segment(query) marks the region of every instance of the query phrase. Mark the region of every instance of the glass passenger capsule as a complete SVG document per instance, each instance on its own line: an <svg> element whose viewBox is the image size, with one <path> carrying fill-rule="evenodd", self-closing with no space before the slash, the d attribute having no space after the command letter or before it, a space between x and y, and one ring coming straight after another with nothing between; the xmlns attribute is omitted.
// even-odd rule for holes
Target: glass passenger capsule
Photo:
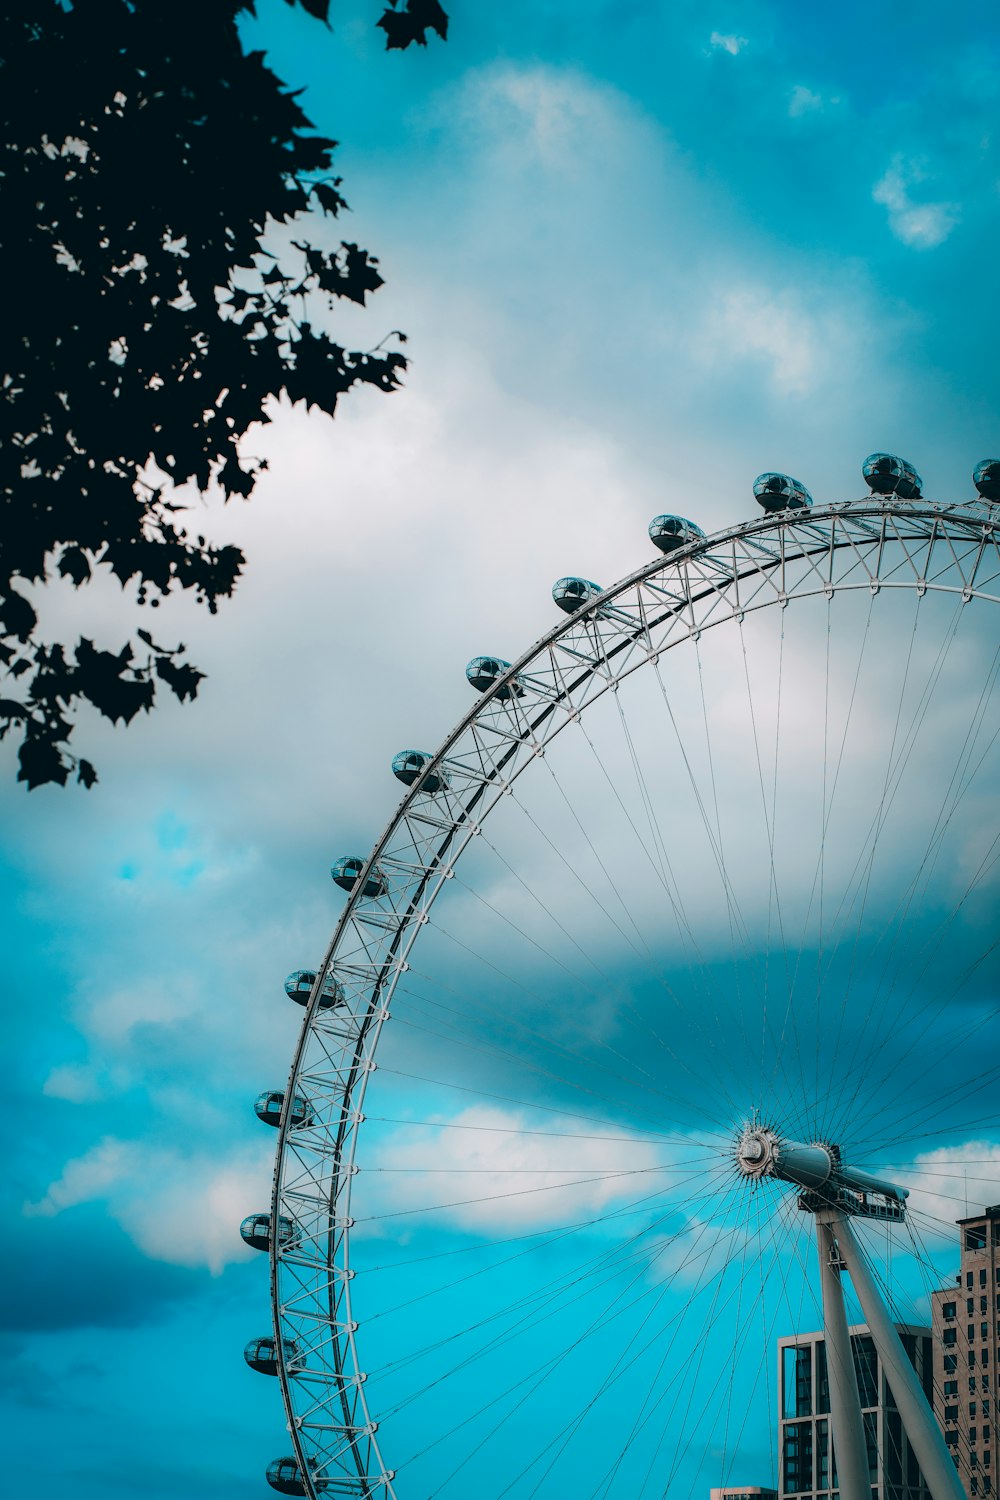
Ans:
<svg viewBox="0 0 1000 1500"><path fill-rule="evenodd" d="M255 1113L262 1122L277 1128L280 1124L282 1108L285 1096L284 1091L266 1091L260 1094L253 1105ZM290 1109L290 1127L294 1129L312 1126L316 1121L308 1099L295 1093L292 1098Z"/></svg>
<svg viewBox="0 0 1000 1500"><path fill-rule="evenodd" d="M331 877L336 884L348 892L352 891L357 883L366 862L363 858L353 856L343 856L331 866ZM386 880L382 872L377 866L373 866L366 877L361 894L368 899L385 895L388 889Z"/></svg>
<svg viewBox="0 0 1000 1500"><path fill-rule="evenodd" d="M267 1335L250 1340L244 1348L244 1358L248 1366L259 1373L276 1377L278 1369L278 1343L273 1336ZM294 1339L282 1339L281 1344L283 1357L286 1368L301 1368L302 1358L300 1345Z"/></svg>
<svg viewBox="0 0 1000 1500"><path fill-rule="evenodd" d="M285 980L284 987L286 995L300 1005L307 1006L317 975L317 971L305 969L292 972ZM346 993L342 985L336 981L332 974L327 974L319 1002L319 1009L331 1009L346 1002Z"/></svg>
<svg viewBox="0 0 1000 1500"><path fill-rule="evenodd" d="M266 1478L269 1485L281 1494L296 1496L306 1496L309 1492L297 1461L293 1455L273 1460L266 1470ZM312 1489L318 1492L326 1489L329 1481L324 1476L313 1474L309 1477Z"/></svg>
<svg viewBox="0 0 1000 1500"><path fill-rule="evenodd" d="M240 1234L246 1244L261 1251L269 1251L271 1243L271 1214L264 1211L247 1216L240 1225ZM292 1221L284 1217L278 1217L278 1243L283 1245L291 1240L293 1233Z"/></svg>
<svg viewBox="0 0 1000 1500"><path fill-rule="evenodd" d="M975 487L982 498L993 501L1000 500L1000 459L987 459L981 461L974 470L973 479Z"/></svg>
<svg viewBox="0 0 1000 1500"><path fill-rule="evenodd" d="M680 516L664 514L654 517L649 524L648 532L651 540L662 552L669 553L697 539L704 538L705 533L694 523Z"/></svg>
<svg viewBox="0 0 1000 1500"><path fill-rule="evenodd" d="M871 491L876 494L885 495L893 494L902 499L914 499L922 497L922 480L911 465L900 457L885 453L872 453L863 463L863 475Z"/></svg>
<svg viewBox="0 0 1000 1500"><path fill-rule="evenodd" d="M572 614L597 598L603 591L599 585L591 581L576 577L569 576L560 579L553 585L552 596L556 605L567 613Z"/></svg>
<svg viewBox="0 0 1000 1500"><path fill-rule="evenodd" d="M398 753L392 760L392 772L405 786L412 786L433 758L430 753L413 750L405 750ZM422 790L434 794L447 785L447 780L439 768L425 779Z"/></svg>
<svg viewBox="0 0 1000 1500"><path fill-rule="evenodd" d="M787 475L774 472L765 472L756 478L753 485L754 496L765 511L772 512L810 507L813 503L811 494L801 482Z"/></svg>
<svg viewBox="0 0 1000 1500"><path fill-rule="evenodd" d="M472 659L467 665L466 674L468 681L480 692L487 692L509 669L510 663L498 658L487 656L479 656ZM496 697L506 700L512 696L523 696L524 688L516 678L499 688Z"/></svg>

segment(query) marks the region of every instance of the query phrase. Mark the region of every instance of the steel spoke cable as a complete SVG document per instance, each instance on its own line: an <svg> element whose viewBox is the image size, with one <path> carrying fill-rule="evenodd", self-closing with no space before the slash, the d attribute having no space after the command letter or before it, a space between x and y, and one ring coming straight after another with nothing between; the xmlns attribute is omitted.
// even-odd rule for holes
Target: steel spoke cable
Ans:
<svg viewBox="0 0 1000 1500"><path fill-rule="evenodd" d="M661 1326L655 1329L646 1342L635 1349L622 1352L616 1364L612 1366L598 1390L591 1396L577 1414L546 1446L551 1447L561 1438L565 1440L552 1459L548 1468L537 1482L528 1500L536 1494L540 1486L598 1400L631 1369L652 1346L662 1340L666 1328ZM610 1482L621 1463L628 1448L644 1424L640 1419L657 1381L672 1351L678 1332L686 1327L685 1321L675 1313L666 1326L675 1323L674 1332L665 1347L658 1367L635 1418L630 1432L613 1465L609 1475L599 1482L595 1495ZM724 1284L725 1276L739 1254L741 1258L741 1274L737 1280L737 1289L742 1287L749 1236L741 1232L739 1246L726 1260L720 1271L714 1274L716 1289L712 1305L704 1320L704 1326L710 1326L718 1314L718 1296ZM692 1304L701 1289L695 1286L687 1305ZM662 1295L657 1300L653 1312L659 1309ZM631 1355L626 1364L621 1364L627 1352ZM727 1306L732 1296L731 1292L722 1307ZM733 1233L740 1233L741 1226L737 1226ZM667 1288L666 1282L661 1292L665 1295Z"/></svg>
<svg viewBox="0 0 1000 1500"><path fill-rule="evenodd" d="M621 1256L635 1257L642 1240L663 1222L700 1200L700 1195L693 1194L677 1203L660 1206L660 1216L634 1230L624 1241L616 1241L579 1261L540 1287L525 1293L457 1331L394 1359L370 1373L378 1376L393 1373L512 1314L540 1304L548 1308L559 1291L571 1291L601 1267L612 1275L618 1275L617 1261ZM579 1231L637 1213L648 1216L656 1202L664 1198L665 1189L635 1201L641 1206L608 1214L564 1228L535 1232L530 1238L546 1237L547 1242L541 1249L557 1243ZM491 1351L495 1344L491 1342L425 1387L425 1391L465 1366L470 1358L478 1358ZM419 1392L392 1409L393 1413L419 1397ZM368 1321L373 1321L380 1315L376 1313Z"/></svg>
<svg viewBox="0 0 1000 1500"><path fill-rule="evenodd" d="M615 1128L621 1128L619 1122L558 1107L455 1083L449 1080L439 1080L394 1068L380 1067L380 1071L384 1074L407 1079L512 1104L525 1109L545 1112ZM661 1133L659 1139L661 1143L680 1140L690 1143L694 1137L688 1135L672 1138Z"/></svg>
<svg viewBox="0 0 1000 1500"><path fill-rule="evenodd" d="M486 1056L496 1056L516 1060L523 1069L613 1106L622 1102L575 1079L568 1078L492 1043L470 1041L461 1036L447 1033L439 1023L437 1027L429 1027L414 1019L398 1016L400 1026L412 1031L424 1033L446 1040L465 1051ZM655 1123L662 1121L678 1124L682 1123L659 1109L654 1115L631 1104L628 1113ZM589 1065L635 1087L644 1087L640 1083L623 1078L598 1062L590 1061ZM710 1123L715 1119L712 1111L691 1102L688 1107L705 1116ZM673 1096L657 1090L657 1094L664 1099L677 1099L676 1091ZM469 1092L477 1093L482 1091L469 1087ZM447 1087L447 1080L436 1080Z"/></svg>
<svg viewBox="0 0 1000 1500"><path fill-rule="evenodd" d="M433 984L463 1002L463 1008L448 1007L442 1002L419 994L411 988L411 982L402 983L397 992L410 999L414 999L460 1016L466 1016L470 1006L479 1011L495 1027L498 1018L496 1008L491 1002L478 999L468 988L460 992L430 973L416 969L410 963L408 970L411 979ZM551 1039L525 1021L523 1017L505 1013L499 1017L507 1027L514 1027L545 1050L578 1063L584 1061L588 1065L598 1067L603 1066L581 1058L578 1052ZM527 987L512 979L511 983L522 989L531 998L535 998L543 1008L548 1009L548 1002ZM443 928L437 928L442 934L474 956L475 952ZM572 1087L580 1087L579 1083L559 1074L549 1072L549 1076ZM627 1079L607 1068L601 1068L620 1081L627 1082L632 1086L640 1086L636 1080ZM686 1066L683 1059L671 1053L680 1066ZM675 1098L677 1093L667 1095L660 1091L663 1098ZM518 1053L517 1061L523 1064L523 1057ZM622 1056L614 1049L608 1048L617 1056Z"/></svg>
<svg viewBox="0 0 1000 1500"><path fill-rule="evenodd" d="M806 943L810 920L818 887L820 892L819 943L819 960L817 964L817 984L822 970L822 956L824 925L825 861L827 838L857 696L858 688L870 633L874 598L870 597L864 630L855 666L848 705L829 797L827 791L829 752L829 711L832 621L832 598L827 598L824 692L824 725L821 800L822 811L818 853L795 959L789 982L786 1009L793 1008L802 956ZM820 1034L820 988L817 988L816 1043L818 1053ZM817 1058L817 1093L819 1086L819 1071Z"/></svg>
<svg viewBox="0 0 1000 1500"><path fill-rule="evenodd" d="M742 616L738 616L737 620L744 681L746 692L761 808L763 816L768 852L770 875L770 886L773 890L775 910L782 952L786 955L787 970L787 944L775 858L775 829L768 815L768 805L754 697L751 682L746 640ZM801 1096L801 1111L808 1113L808 1098L797 1021L791 998L794 980L793 976L779 1033L773 1047L774 1062L769 1086L773 1090L775 1077L780 1070L790 1090L793 1085L785 1070L785 1035L790 1023L792 1036L791 1052L797 1067L797 1080ZM780 729L776 726L776 741Z"/></svg>
<svg viewBox="0 0 1000 1500"><path fill-rule="evenodd" d="M641 1243L662 1224L698 1200L692 1195L678 1204L661 1205L658 1217L635 1230L625 1239L588 1254L542 1285L526 1292L485 1314L475 1322L397 1358L369 1373L382 1377L398 1373L416 1362L511 1316L521 1314L517 1322L490 1337L486 1344L463 1357L457 1365L432 1379L418 1391L410 1394L390 1408L390 1413L395 1414L431 1389L504 1344L527 1326L537 1307L548 1309L544 1317L555 1316L561 1311L556 1298L572 1293L575 1302L578 1289L590 1278L599 1273L606 1277L598 1286L618 1276L623 1266L646 1256ZM540 1249L547 1249L567 1238L573 1230L549 1233L543 1246L532 1246L496 1264L503 1265ZM411 1303L400 1303L391 1312L407 1310ZM383 1315L380 1311L365 1321L370 1324ZM652 1198L645 1207L648 1214ZM411 1301L421 1300L422 1293Z"/></svg>
<svg viewBox="0 0 1000 1500"><path fill-rule="evenodd" d="M873 873L876 850L902 783L903 775L908 765L927 715L957 631L962 607L959 603L918 701L895 766L891 767L886 779L888 790L884 796L872 837L867 864L865 891L856 931L855 946L856 950ZM867 1007L862 1017L862 1023L845 1076L852 1076L860 1050L864 1045L869 1055L873 1050L867 1037L872 1027L872 1007ZM843 1001L846 1006L857 971L852 964ZM881 936L876 942L872 957L882 941Z"/></svg>
<svg viewBox="0 0 1000 1500"><path fill-rule="evenodd" d="M532 1461L532 1464L522 1470L500 1495L498 1499L509 1492L552 1447L557 1449L529 1494L528 1500L534 1496L551 1471L596 1404L620 1378L636 1364L652 1345L662 1338L664 1329L660 1326L644 1343L636 1347L634 1342L623 1348L614 1364L608 1370L600 1386ZM672 1288L669 1281L662 1283L653 1306L643 1321L648 1324ZM673 1342L672 1338L661 1360L661 1370ZM626 1353L629 1357L625 1364Z"/></svg>
<svg viewBox="0 0 1000 1500"><path fill-rule="evenodd" d="M562 1360L568 1351L564 1349L548 1359L469 1416L463 1419L452 1428L434 1438L426 1447L405 1462L411 1464L441 1442L453 1436L459 1430L497 1404L536 1376L540 1370L546 1372ZM606 1325L609 1319L618 1319L631 1305L623 1303L617 1291L612 1300L591 1324L586 1333L579 1335L569 1348L576 1348L585 1337ZM542 1319L555 1315L551 1309ZM643 1273L645 1267L640 1265L639 1274ZM651 1289L639 1296L648 1295ZM706 1226L701 1226L703 1232Z"/></svg>
<svg viewBox="0 0 1000 1500"><path fill-rule="evenodd" d="M639 761L616 693L614 697L621 727L624 733L634 775L644 800L654 842L662 867L658 867L622 800L616 784L604 764L603 760L581 722L579 726L592 754L647 861L671 902L679 937L683 946L686 934L691 946L691 956L698 961L690 972L693 977L700 976L707 981L711 969L694 935L694 931L684 909L678 887L676 898L672 893L670 880L676 885L661 836L657 839L652 829L658 828ZM711 992L706 981L705 994L706 1004L712 1004ZM735 1113L736 1107L730 1096L727 1101ZM656 664L657 678L663 692L662 681ZM709 1038L714 1056L720 1056ZM722 1060L727 1072L732 1067ZM713 1010L719 1031L717 1011Z"/></svg>
<svg viewBox="0 0 1000 1500"><path fill-rule="evenodd" d="M956 767L920 864L912 879L905 896L892 920L898 915L895 932L883 963L882 972L876 992L876 1000L881 990L884 997L876 1025L883 1027L888 1023L888 1013L893 994L892 987L888 980L889 968L898 945L904 922L917 896L921 894L920 883L925 867L927 871L925 886L930 877L937 855L933 850L939 827L944 833L967 789L967 785L960 787L946 816L947 799L955 780ZM958 903L926 941L915 957L924 957L924 962L907 995L899 1000L895 1020L903 1013L910 998L935 957L940 944L960 912L977 881L973 881ZM984 860L993 852L1000 840L1000 834L993 841ZM982 758L1000 736L999 726ZM964 755L965 745L960 753Z"/></svg>
<svg viewBox="0 0 1000 1500"><path fill-rule="evenodd" d="M660 1189L632 1201L623 1208L608 1211L590 1218L554 1227L550 1226L516 1235L482 1241L449 1249L367 1266L356 1267L356 1274L364 1275L376 1273L380 1275L433 1261L476 1254L529 1240L556 1241L582 1231L597 1228L620 1219L648 1215L651 1205L664 1197L668 1189Z"/></svg>
<svg viewBox="0 0 1000 1500"><path fill-rule="evenodd" d="M697 1423L693 1429L690 1422L691 1405L699 1388L707 1389L702 1411L703 1416L714 1397L718 1396L720 1404L726 1393L726 1386L719 1382L700 1382L701 1369L707 1349L707 1340L702 1340L699 1350L698 1363L689 1382L688 1399L680 1429L685 1433L685 1441L675 1447L673 1464L667 1477L664 1489L667 1494L676 1477L679 1467L686 1458L697 1431ZM760 1257L768 1267L762 1280L761 1296L765 1290L767 1281L779 1262L776 1250L776 1239L777 1229L773 1218L769 1221L770 1244L765 1247ZM652 1471L652 1463L644 1480L640 1495L645 1493ZM749 1323L743 1332L744 1337L748 1337L750 1329ZM768 1249L772 1254L767 1258Z"/></svg>
<svg viewBox="0 0 1000 1500"><path fill-rule="evenodd" d="M917 1050L926 1039L931 1064L918 1078L923 1078L935 1071L934 1063L960 1051L964 1033L953 1034L946 1049L932 1032L931 1028L991 954L1000 946L1000 938L971 963L957 981L936 995L920 1013L915 1014L910 1028L911 1038L901 1056L894 1061L897 1068L907 1059L911 1063L922 1055ZM880 1080L871 1076L871 1070L866 1070L865 1088L858 1079L850 1115L855 1140L863 1130L873 1131L879 1124L883 1133L878 1138L883 1145L888 1143L883 1139L884 1130L897 1128L908 1119L912 1123L921 1112L933 1108L932 1104L923 1105L915 1112L900 1115L897 1099L882 1101L877 1096ZM969 1022L966 1038L996 1021L992 1011L984 1010L983 1014ZM932 1005L936 1008L929 1017L925 1013ZM917 1021L923 1019L923 1026L917 1031ZM911 1083L914 1088L919 1079L914 1078Z"/></svg>
<svg viewBox="0 0 1000 1500"><path fill-rule="evenodd" d="M718 873L726 903L737 1005L736 1009L742 1035L745 1055L752 1056L744 1020L744 1004L737 950L737 932L745 955L749 956L751 948L749 933L723 855L721 841L713 833L711 823L700 788L663 679L659 660L655 659L653 663L661 700L666 711L680 752L712 857ZM717 1030L721 1036L726 1034L716 1009L713 1014Z"/></svg>
<svg viewBox="0 0 1000 1500"><path fill-rule="evenodd" d="M878 809L862 841L854 867L848 878L834 921L838 923L850 898L847 914L860 900L847 979L842 991L837 1035L834 1044L834 1051L839 1052L858 957L858 953L867 907L878 837L879 820L884 809L892 778L896 746L899 738L920 618L920 599L918 594L914 601L914 616L909 638L881 790L877 802ZM869 621L873 602L869 606Z"/></svg>
<svg viewBox="0 0 1000 1500"><path fill-rule="evenodd" d="M573 1422L580 1421L584 1419L595 1402L611 1385L615 1383L626 1370L632 1367L646 1350L662 1335L662 1330L657 1330L644 1345L641 1345L638 1350L634 1352L624 1370L621 1367L621 1362L627 1350L623 1350L618 1360L612 1368L596 1395L586 1402L581 1411L578 1411L577 1415L568 1426L572 1427ZM663 1284L657 1296L654 1306L654 1311L660 1305L667 1290L667 1284ZM563 1431L555 1436L546 1447L547 1448L542 1450L542 1454L565 1434L566 1428L564 1427ZM713 1278L720 1285L728 1265L728 1260L719 1273ZM669 1321L676 1325L675 1330L676 1337L676 1329L683 1325L680 1315L675 1313L674 1318ZM533 1495L537 1493L538 1486L544 1479L547 1475L543 1474L541 1478L536 1484L531 1493ZM532 1464L518 1476L512 1483L516 1483L518 1478L520 1478L529 1471ZM735 1235L739 1232L739 1226L734 1226L732 1233ZM707 1231L707 1225L701 1225L702 1232ZM509 1485L506 1490L501 1492L501 1494L506 1494L511 1486ZM692 1299L689 1299L686 1306L690 1308ZM711 1250L715 1247L710 1245L708 1254L711 1254ZM706 1266L702 1269L708 1269L706 1257ZM537 1462L537 1457L533 1462Z"/></svg>
<svg viewBox="0 0 1000 1500"><path fill-rule="evenodd" d="M528 997L536 1001L544 1010L546 1003L538 992L514 977L461 939L447 927L432 919L431 924L435 931L443 936L474 958L525 993ZM580 977L567 968L555 956L548 953L544 946L525 934L511 919L507 917L471 887L459 879L459 883L497 917L511 927L523 938L549 957L584 988ZM681 1057L671 1048L667 1048L673 1059L681 1066L685 1068L695 1082L707 1089L709 1085L709 1080L692 1068L689 1061ZM650 1033L656 1036L655 1029L649 1026L648 1021L639 1020L639 1026L644 1036ZM601 1044L620 1059L625 1060L619 1051L605 1042ZM626 1002L626 1010L635 1017L638 1014L630 1002ZM663 1098L672 1097L656 1088L657 1093ZM424 979L434 983L431 975L423 975ZM641 1086L637 1080L628 1080L635 1086ZM622 1080L622 1075L613 1073L612 1075ZM631 1066L636 1066L632 1060L628 1059ZM601 1066L592 1061L591 1066ZM718 1078L713 1085L718 1088ZM533 1035L541 1036L536 1030ZM545 1043L550 1047L556 1044ZM661 1038L657 1038L665 1046Z"/></svg>

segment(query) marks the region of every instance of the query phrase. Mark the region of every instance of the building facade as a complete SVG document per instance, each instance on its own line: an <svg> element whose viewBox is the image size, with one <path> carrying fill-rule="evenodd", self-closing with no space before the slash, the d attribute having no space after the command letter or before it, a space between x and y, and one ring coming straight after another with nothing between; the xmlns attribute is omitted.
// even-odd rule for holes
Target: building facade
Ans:
<svg viewBox="0 0 1000 1500"><path fill-rule="evenodd" d="M994 1431L1000 1346L1000 1204L959 1222L961 1268L953 1286L932 1294L934 1357L935 1412L955 1461L967 1497L997 1495Z"/></svg>
<svg viewBox="0 0 1000 1500"><path fill-rule="evenodd" d="M750 1485L739 1485L710 1489L710 1500L778 1500L777 1492L773 1489Z"/></svg>
<svg viewBox="0 0 1000 1500"><path fill-rule="evenodd" d="M819 1332L794 1335L778 1340L780 1413L779 1458L779 1494L803 1500L839 1500L836 1469L831 1442L829 1388L825 1337ZM930 1500L888 1385L876 1349L866 1325L852 1326L850 1333L868 1453L871 1500ZM934 1362L931 1330L923 1326L895 1325L930 1403L933 1396Z"/></svg>

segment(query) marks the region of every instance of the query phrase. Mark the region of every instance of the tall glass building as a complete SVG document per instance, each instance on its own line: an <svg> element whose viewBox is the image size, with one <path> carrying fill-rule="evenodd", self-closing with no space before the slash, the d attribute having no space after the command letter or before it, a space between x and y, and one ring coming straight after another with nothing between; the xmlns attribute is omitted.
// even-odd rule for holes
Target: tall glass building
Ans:
<svg viewBox="0 0 1000 1500"><path fill-rule="evenodd" d="M836 1467L830 1437L830 1403L825 1338L820 1332L792 1335L778 1340L780 1408L779 1460L780 1496L795 1496L800 1500L839 1500ZM931 1500L910 1445L903 1432L900 1417L866 1324L850 1328L855 1370L860 1395L868 1453L871 1500ZM929 1328L897 1324L897 1330L930 1402L933 1395L934 1366L932 1333Z"/></svg>

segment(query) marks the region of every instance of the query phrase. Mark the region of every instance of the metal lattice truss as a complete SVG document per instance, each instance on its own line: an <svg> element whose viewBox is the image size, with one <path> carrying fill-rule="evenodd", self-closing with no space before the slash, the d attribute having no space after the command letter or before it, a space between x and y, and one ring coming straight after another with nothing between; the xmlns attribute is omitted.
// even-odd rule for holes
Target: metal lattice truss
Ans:
<svg viewBox="0 0 1000 1500"><path fill-rule="evenodd" d="M312 991L286 1091L275 1166L270 1235L271 1292L280 1381L303 1489L309 1495L394 1496L393 1471L385 1466L365 1397L350 1292L351 1191L365 1089L395 987L436 897L488 814L555 736L625 677L701 632L767 607L846 590L931 590L1000 601L1000 509L985 502L945 505L871 497L864 500L766 516L686 546L647 565L559 624L498 679L454 730L405 796L355 884ZM344 1003L323 1010L319 1003L327 974L343 985ZM296 1093L309 1101L306 1124L292 1127L289 1104ZM363 893L370 872L382 872L385 893L371 898Z"/></svg>

